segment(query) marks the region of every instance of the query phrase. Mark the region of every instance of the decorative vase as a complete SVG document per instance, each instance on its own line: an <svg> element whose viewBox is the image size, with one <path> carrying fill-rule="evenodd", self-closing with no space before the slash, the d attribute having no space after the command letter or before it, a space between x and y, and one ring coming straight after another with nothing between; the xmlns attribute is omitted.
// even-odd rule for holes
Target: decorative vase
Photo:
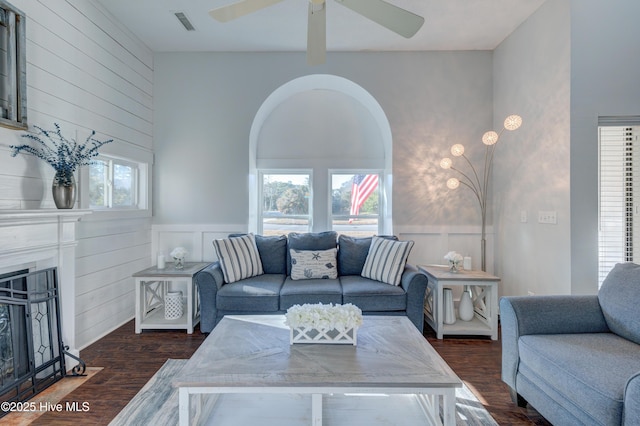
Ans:
<svg viewBox="0 0 640 426"><path fill-rule="evenodd" d="M443 314L443 324L454 324L456 321L455 310L452 292L452 289L448 288L443 288L443 305L444 309Z"/></svg>
<svg viewBox="0 0 640 426"><path fill-rule="evenodd" d="M473 319L474 315L474 309L470 294L470 290L465 286L463 293L462 293L458 308L458 314L459 318L463 321L469 321Z"/></svg>
<svg viewBox="0 0 640 426"><path fill-rule="evenodd" d="M184 259L183 257L177 258L179 257L174 257L174 265L175 269L180 270L184 269Z"/></svg>
<svg viewBox="0 0 640 426"><path fill-rule="evenodd" d="M52 184L52 193L55 205L59 209L71 209L74 207L76 198L76 184L74 174L72 173L61 171L57 171Z"/></svg>
<svg viewBox="0 0 640 426"><path fill-rule="evenodd" d="M450 262L450 272L455 273L457 273L459 270L459 266L457 262Z"/></svg>

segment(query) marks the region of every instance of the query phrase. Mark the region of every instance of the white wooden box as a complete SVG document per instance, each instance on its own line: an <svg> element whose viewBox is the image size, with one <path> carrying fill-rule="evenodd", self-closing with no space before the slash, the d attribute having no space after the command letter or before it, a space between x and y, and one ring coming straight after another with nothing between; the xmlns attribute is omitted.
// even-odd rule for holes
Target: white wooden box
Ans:
<svg viewBox="0 0 640 426"><path fill-rule="evenodd" d="M343 331L336 329L318 329L310 327L292 327L290 330L290 344L301 343L339 344L348 344L357 345L357 331L358 327L348 328Z"/></svg>

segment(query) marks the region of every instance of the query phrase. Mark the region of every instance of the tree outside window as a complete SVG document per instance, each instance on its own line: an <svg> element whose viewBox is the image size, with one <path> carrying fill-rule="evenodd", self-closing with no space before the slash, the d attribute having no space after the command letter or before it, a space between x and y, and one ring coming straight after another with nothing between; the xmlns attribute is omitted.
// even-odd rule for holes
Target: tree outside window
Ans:
<svg viewBox="0 0 640 426"><path fill-rule="evenodd" d="M138 208L139 180L139 168L137 164L124 161L124 160L101 158L93 164L89 166L89 206L96 209L107 208Z"/></svg>
<svg viewBox="0 0 640 426"><path fill-rule="evenodd" d="M310 207L311 203L310 174L306 173L298 174L280 174L262 173L262 201L261 205L262 225L262 234L267 235L285 235L291 232L310 232Z"/></svg>

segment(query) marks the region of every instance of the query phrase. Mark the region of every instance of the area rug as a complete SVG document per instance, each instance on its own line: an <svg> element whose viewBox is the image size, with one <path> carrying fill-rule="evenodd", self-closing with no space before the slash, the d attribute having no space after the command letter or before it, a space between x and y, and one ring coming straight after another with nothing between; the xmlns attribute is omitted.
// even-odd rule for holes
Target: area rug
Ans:
<svg viewBox="0 0 640 426"><path fill-rule="evenodd" d="M34 403L35 407L46 406L52 406L63 400L66 396L95 375L103 369L102 367L87 367L84 376L66 376L29 400L28 403ZM38 410L29 412L12 412L3 417L0 421L0 424L8 426L25 426L30 424L35 420L46 412L46 410Z"/></svg>
<svg viewBox="0 0 640 426"><path fill-rule="evenodd" d="M172 379L182 368L187 360L169 359L117 416L111 421L110 426L123 426L147 424L177 425L179 417L178 410L178 390L172 386ZM456 425L470 425L487 426L498 425L495 421L467 386L463 384L462 388L456 390ZM404 424L404 419L398 419L398 425Z"/></svg>

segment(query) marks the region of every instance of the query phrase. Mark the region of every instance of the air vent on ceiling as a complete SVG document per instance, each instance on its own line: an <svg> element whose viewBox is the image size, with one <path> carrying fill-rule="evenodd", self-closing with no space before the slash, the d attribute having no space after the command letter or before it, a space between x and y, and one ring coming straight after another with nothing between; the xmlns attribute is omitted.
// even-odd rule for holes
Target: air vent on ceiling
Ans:
<svg viewBox="0 0 640 426"><path fill-rule="evenodd" d="M174 12L174 14L187 31L195 31L195 29L187 17L183 12Z"/></svg>

